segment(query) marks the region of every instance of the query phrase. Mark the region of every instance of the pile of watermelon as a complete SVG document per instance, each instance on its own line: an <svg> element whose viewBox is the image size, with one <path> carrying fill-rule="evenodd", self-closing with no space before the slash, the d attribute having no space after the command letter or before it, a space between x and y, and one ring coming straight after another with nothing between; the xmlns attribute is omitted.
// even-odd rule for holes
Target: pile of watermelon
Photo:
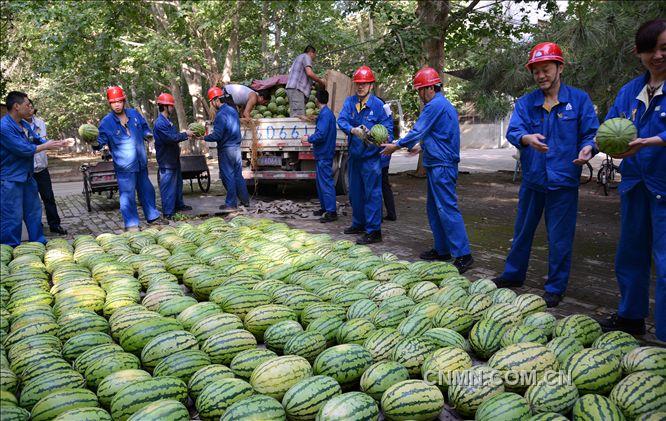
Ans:
<svg viewBox="0 0 666 421"><path fill-rule="evenodd" d="M276 89L272 97L267 105L258 105L251 113L251 117L256 119L267 118L285 118L290 116L290 109L289 102L285 88L281 87ZM308 98L305 104L305 115L317 115L320 110L316 107L315 98L316 91L312 89Z"/></svg>
<svg viewBox="0 0 666 421"><path fill-rule="evenodd" d="M597 321L579 314L557 319L547 311L542 297L497 288L489 279L469 280L446 262L406 262L389 253L374 255L370 248L347 241L335 241L325 234L312 234L264 219L237 217L229 221L213 217L196 226L182 222L173 226L133 233L77 236L71 243L63 239L0 248L0 419L5 420L207 420L377 420L432 420L447 406L463 418L481 420L628 420L666 419L666 348L641 346L632 336L617 332L602 334Z"/></svg>

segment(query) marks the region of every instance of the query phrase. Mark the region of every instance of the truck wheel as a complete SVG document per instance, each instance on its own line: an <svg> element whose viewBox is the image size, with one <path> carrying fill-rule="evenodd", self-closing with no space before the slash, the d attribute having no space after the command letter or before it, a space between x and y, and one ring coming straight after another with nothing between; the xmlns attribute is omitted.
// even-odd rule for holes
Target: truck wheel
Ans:
<svg viewBox="0 0 666 421"><path fill-rule="evenodd" d="M336 191L336 195L347 195L348 193L349 180L348 165L348 155L344 154L342 158L340 166L337 170L334 176L336 182L335 187Z"/></svg>

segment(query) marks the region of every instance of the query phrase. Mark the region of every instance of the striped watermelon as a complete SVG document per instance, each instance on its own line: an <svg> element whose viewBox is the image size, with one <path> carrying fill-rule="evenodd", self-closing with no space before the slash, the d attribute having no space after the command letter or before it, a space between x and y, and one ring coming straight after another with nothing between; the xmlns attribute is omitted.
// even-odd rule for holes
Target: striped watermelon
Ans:
<svg viewBox="0 0 666 421"><path fill-rule="evenodd" d="M513 323L519 323L522 319L522 314L520 310L517 306L507 303L500 303L498 304L494 304L485 311L483 318L485 319L489 319L501 321L507 321Z"/></svg>
<svg viewBox="0 0 666 421"><path fill-rule="evenodd" d="M162 359L154 368L153 373L155 377L172 377L180 379L187 383L193 374L200 369L211 364L211 360L205 352L195 349L190 349L177 352Z"/></svg>
<svg viewBox="0 0 666 421"><path fill-rule="evenodd" d="M320 409L316 417L316 421L358 421L377 420L379 417L379 408L372 397L362 392L349 392L334 397L326 402Z"/></svg>
<svg viewBox="0 0 666 421"><path fill-rule="evenodd" d="M370 293L370 298L377 302L380 302L394 296L402 296L406 295L406 290L401 286L397 284L390 282L382 282L373 289Z"/></svg>
<svg viewBox="0 0 666 421"><path fill-rule="evenodd" d="M132 354L123 352L124 353L116 353L97 360L87 367L84 373L88 386L93 388L97 388L98 384L108 375L118 371L130 369L138 369L142 366L139 358Z"/></svg>
<svg viewBox="0 0 666 421"><path fill-rule="evenodd" d="M226 410L220 421L282 421L286 420L286 414L280 402L271 397L263 395L253 395L253 396L240 400L230 405Z"/></svg>
<svg viewBox="0 0 666 421"><path fill-rule="evenodd" d="M160 334L148 342L143 348L141 352L141 361L144 366L150 368L154 367L164 358L172 354L180 351L199 348L197 338L191 333L181 330L177 330Z"/></svg>
<svg viewBox="0 0 666 421"><path fill-rule="evenodd" d="M331 346L336 343L336 337L339 327L344 323L342 319L335 317L331 317L323 316L314 320L307 326L306 331L309 332L316 332L320 333L324 336L326 340L327 346Z"/></svg>
<svg viewBox="0 0 666 421"><path fill-rule="evenodd" d="M505 375L509 375L517 379L516 384L507 385L507 389L511 391L516 390L521 391L527 388L532 382L540 380L545 373L558 370L558 363L555 354L543 345L531 342L526 342L522 343L510 345L497 351L488 361L489 366L500 371ZM536 379L533 377L521 377L521 373L536 373Z"/></svg>
<svg viewBox="0 0 666 421"><path fill-rule="evenodd" d="M530 314L538 312L542 312L546 311L547 307L545 300L541 297L535 294L522 294L517 296L513 303L515 305L520 309L524 317L528 316Z"/></svg>
<svg viewBox="0 0 666 421"><path fill-rule="evenodd" d="M126 351L139 354L142 348L152 339L162 333L170 331L181 330L182 326L174 319L163 317L141 321L130 327L121 334L120 340L120 344Z"/></svg>
<svg viewBox="0 0 666 421"><path fill-rule="evenodd" d="M124 421L136 412L151 403L163 399L173 399L184 403L187 399L187 386L182 380L169 377L163 377L135 381L119 390L113 398L110 406L112 418L117 421Z"/></svg>
<svg viewBox="0 0 666 421"><path fill-rule="evenodd" d="M529 421L567 421L570 419L560 414L549 412L547 413L541 413L533 416L526 420Z"/></svg>
<svg viewBox="0 0 666 421"><path fill-rule="evenodd" d="M648 346L644 347L640 347L632 350L623 357L621 362L624 373L628 374L640 371L647 371L661 376L666 378L666 349L664 348L653 346Z"/></svg>
<svg viewBox="0 0 666 421"><path fill-rule="evenodd" d="M423 316L429 318L427 319L432 319L437 312L443 308L439 304L429 301L425 301L420 303L415 306L409 311L408 315L413 316Z"/></svg>
<svg viewBox="0 0 666 421"><path fill-rule="evenodd" d="M531 415L530 407L526 399L515 393L507 392L503 392L489 398L480 404L476 412L475 420L480 421L505 421L524 420Z"/></svg>
<svg viewBox="0 0 666 421"><path fill-rule="evenodd" d="M188 385L188 389L191 397L195 401L205 386L214 381L226 378L233 378L234 374L232 370L223 365L217 364L211 364L196 371L190 378Z"/></svg>
<svg viewBox="0 0 666 421"><path fill-rule="evenodd" d="M368 320L361 318L356 319L352 319L345 322L340 326L336 334L336 342L339 344L351 343L362 344L370 333L376 330L375 326Z"/></svg>
<svg viewBox="0 0 666 421"><path fill-rule="evenodd" d="M162 399L154 402L144 407L140 410L134 413L127 421L188 421L190 418L189 412L186 406L182 403L178 401L170 399Z"/></svg>
<svg viewBox="0 0 666 421"><path fill-rule="evenodd" d="M570 356L562 365L562 370L570 375L579 391L582 395L590 393L607 394L620 379L622 373L620 359L615 353L602 349L586 348Z"/></svg>
<svg viewBox="0 0 666 421"><path fill-rule="evenodd" d="M122 347L114 343L110 344L105 344L96 346L87 350L77 357L72 364L73 368L83 374L88 367L88 366L100 359L115 353L124 352Z"/></svg>
<svg viewBox="0 0 666 421"><path fill-rule="evenodd" d="M216 380L205 386L197 398L195 405L198 411L200 417L204 420L218 420L225 412L230 405L245 398L252 396L254 392L251 385L244 380L233 378L226 378L224 379Z"/></svg>
<svg viewBox="0 0 666 421"><path fill-rule="evenodd" d="M248 349L237 354L232 360L230 364L230 369L236 376L245 380L249 380L253 370L260 364L277 356L276 352L266 349L257 348L255 349Z"/></svg>
<svg viewBox="0 0 666 421"><path fill-rule="evenodd" d="M636 421L663 421L666 417L666 411L658 411L656 412L652 412L648 414L643 415L636 419Z"/></svg>
<svg viewBox="0 0 666 421"><path fill-rule="evenodd" d="M542 329L549 338L552 334L556 321L557 321L554 315L546 312L536 312L528 315L523 319L522 324L528 326L530 326Z"/></svg>
<svg viewBox="0 0 666 421"><path fill-rule="evenodd" d="M391 386L402 381L409 380L410 376L408 371L405 367L398 363L393 361L380 361L367 368L361 377L360 382L361 391L371 396L377 401L381 400L382 394Z"/></svg>
<svg viewBox="0 0 666 421"><path fill-rule="evenodd" d="M311 332L302 332L297 334L293 337L285 344L284 351L284 355L297 355L307 359L311 363L313 363L317 356L326 349L326 338L321 333L309 331Z"/></svg>
<svg viewBox="0 0 666 421"><path fill-rule="evenodd" d="M422 281L411 285L407 294L411 299L418 303L422 301L426 300L434 294L439 291L438 287L435 283L428 281Z"/></svg>
<svg viewBox="0 0 666 421"><path fill-rule="evenodd" d="M495 304L504 303L513 303L517 297L517 293L511 289L505 288L498 288L490 293L489 295Z"/></svg>
<svg viewBox="0 0 666 421"><path fill-rule="evenodd" d="M135 369L129 369L115 372L105 377L99 384L97 390L97 395L99 402L103 407L108 408L110 407L111 401L115 394L124 387L137 381L150 379L151 375L146 371Z"/></svg>
<svg viewBox="0 0 666 421"><path fill-rule="evenodd" d="M62 357L71 362L75 360L80 355L87 350L98 345L113 343L113 339L108 334L100 332L85 332L74 336L69 339L63 344Z"/></svg>
<svg viewBox="0 0 666 421"><path fill-rule="evenodd" d="M632 350L640 346L639 342L630 334L620 331L611 331L601 335L593 342L592 347L594 348L605 349L617 353L620 358Z"/></svg>
<svg viewBox="0 0 666 421"><path fill-rule="evenodd" d="M427 339L419 337L411 337L409 338L405 338L394 347L391 359L400 363L406 367L411 375L414 376L418 375L424 362L432 353L437 348L434 343Z"/></svg>
<svg viewBox="0 0 666 421"><path fill-rule="evenodd" d="M389 420L430 420L436 418L442 410L444 406L444 398L441 391L435 386L429 384L421 380L406 380L390 386L384 393L381 399L381 407L384 414Z"/></svg>
<svg viewBox="0 0 666 421"><path fill-rule="evenodd" d="M441 390L445 392L448 386L448 381L453 372L464 370L472 367L472 360L468 354L462 349L454 347L444 347L437 350L426 359L421 369L422 378L431 384L436 384Z"/></svg>
<svg viewBox="0 0 666 421"><path fill-rule="evenodd" d="M442 310L438 311L432 319L433 325L436 327L448 328L465 335L472 327L475 321L469 311L457 306L442 306Z"/></svg>
<svg viewBox="0 0 666 421"><path fill-rule="evenodd" d="M30 418L30 412L25 409L20 407L10 406L2 406L0 409L0 418L4 421L28 421Z"/></svg>
<svg viewBox="0 0 666 421"><path fill-rule="evenodd" d="M557 375L549 375L535 384L532 384L525 393L525 397L534 413L549 412L554 412L564 414L569 413L579 396L578 390L574 384L568 381L567 376L563 373L557 373Z"/></svg>
<svg viewBox="0 0 666 421"><path fill-rule="evenodd" d="M628 419L632 419L658 411L666 411L666 379L659 375L644 371L641 371L630 374L614 386L609 395L610 400L617 405Z"/></svg>
<svg viewBox="0 0 666 421"><path fill-rule="evenodd" d="M578 314L573 314L557 321L553 333L553 335L557 337L564 336L572 336L574 337L585 346L590 346L602 333L601 327L597 321L586 315Z"/></svg>
<svg viewBox="0 0 666 421"><path fill-rule="evenodd" d="M197 322L194 323L190 329L190 331L197 339L200 344L204 343L210 337L215 334L237 329L243 329L243 324L240 318L236 315L225 313L217 313L204 317Z"/></svg>
<svg viewBox="0 0 666 421"><path fill-rule="evenodd" d="M396 295L388 298L382 301L379 305L380 308L387 307L387 306L394 307L401 310L405 313L408 313L410 309L414 307L416 304L413 300L405 295Z"/></svg>
<svg viewBox="0 0 666 421"><path fill-rule="evenodd" d="M364 298L353 303L347 310L346 316L348 320L349 319L363 318L370 321L373 319L374 315L378 309L378 307L371 299Z"/></svg>
<svg viewBox="0 0 666 421"><path fill-rule="evenodd" d="M38 421L45 421L50 420L67 411L79 408L94 407L98 406L97 396L92 392L85 389L61 389L47 395L38 401L33 407L31 411L31 420Z"/></svg>
<svg viewBox="0 0 666 421"><path fill-rule="evenodd" d="M468 288L468 292L470 295L479 293L483 294L490 295L497 289L497 285L490 279L486 278L482 278L472 282Z"/></svg>
<svg viewBox="0 0 666 421"><path fill-rule="evenodd" d="M298 356L289 355L285 356L277 357L262 363L255 368L250 378L250 383L255 390L259 393L267 395L279 400L281 400L288 389L300 381L312 375L313 371L312 367L306 359Z"/></svg>
<svg viewBox="0 0 666 421"><path fill-rule="evenodd" d="M311 304L304 308L300 315L301 323L305 328L313 321L321 317L336 318L344 320L346 316L346 308L337 305L326 303L317 303L315 304Z"/></svg>
<svg viewBox="0 0 666 421"><path fill-rule="evenodd" d="M549 348L555 354L557 359L560 364L562 364L572 355L584 349L584 347L576 338L569 336L564 336L560 337L556 337L546 344L547 348Z"/></svg>
<svg viewBox="0 0 666 421"><path fill-rule="evenodd" d="M112 421L111 415L108 412L101 408L91 407L87 407L83 408L73 409L62 413L53 419L55 421Z"/></svg>
<svg viewBox="0 0 666 421"><path fill-rule="evenodd" d="M501 348L501 342L504 335L510 326L508 320L498 319L484 319L477 322L472 328L469 334L469 344L474 353L483 359L487 359L498 350Z"/></svg>
<svg viewBox="0 0 666 421"><path fill-rule="evenodd" d="M500 379L502 378L500 372L486 366L477 366L457 373L452 378L448 388L448 396L451 407L459 414L464 417L469 418L473 417L482 402L498 394L504 392L504 386Z"/></svg>
<svg viewBox="0 0 666 421"><path fill-rule="evenodd" d="M395 306L389 305L381 306L375 313L373 320L374 325L378 328L397 327L400 323L405 317L408 311L407 309L403 309Z"/></svg>
<svg viewBox="0 0 666 421"><path fill-rule="evenodd" d="M470 345L464 337L454 330L445 328L434 328L425 332L422 337L429 340L434 343L437 347L441 348L451 346L459 348L465 351L470 351Z"/></svg>
<svg viewBox="0 0 666 421"><path fill-rule="evenodd" d="M201 344L201 350L209 355L212 363L228 365L237 354L244 350L253 349L258 345L254 335L247 331L242 329L235 329L214 334Z"/></svg>
<svg viewBox="0 0 666 421"><path fill-rule="evenodd" d="M364 348L370 352L374 361L376 362L388 360L391 358L394 347L403 340L402 336L398 333L396 329L390 328L382 328L376 330L370 334L362 344Z"/></svg>
<svg viewBox="0 0 666 421"><path fill-rule="evenodd" d="M176 297L167 301L160 303L156 310L159 314L165 317L175 317L181 313L181 312L190 307L197 304L197 300L195 298L187 296L182 297Z"/></svg>
<svg viewBox="0 0 666 421"><path fill-rule="evenodd" d="M341 388L337 381L331 377L326 376L316 375L300 381L290 388L285 394L282 400L282 404L287 414L288 420L301 421L313 420L321 407L329 400L342 393Z"/></svg>
<svg viewBox="0 0 666 421"><path fill-rule="evenodd" d="M255 335L258 340L262 340L264 333L269 326L278 322L286 320L297 320L297 314L287 306L275 304L270 304L268 305L261 305L250 310L245 316L244 321L245 329Z"/></svg>
<svg viewBox="0 0 666 421"><path fill-rule="evenodd" d="M318 375L324 375L332 377L341 385L343 389L347 389L357 383L363 373L373 362L372 355L369 351L357 344L344 344L328 348L315 359L313 366L314 373Z"/></svg>
<svg viewBox="0 0 666 421"><path fill-rule="evenodd" d="M264 341L267 348L275 352L281 353L287 341L295 335L303 331L302 326L297 321L291 320L285 320L271 325L264 333Z"/></svg>
<svg viewBox="0 0 666 421"><path fill-rule="evenodd" d="M224 312L234 314L244 319L248 312L261 305L266 305L270 303L271 299L270 295L266 292L255 290L250 290L242 288L238 288L233 291L222 293L223 289L217 289L211 293L210 300L218 304Z"/></svg>
<svg viewBox="0 0 666 421"><path fill-rule="evenodd" d="M176 318L177 321L180 322L184 329L189 330L195 323L209 315L222 313L221 308L216 303L210 302L201 302L188 307L180 312Z"/></svg>
<svg viewBox="0 0 666 421"><path fill-rule="evenodd" d="M603 396L596 394L586 394L577 400L573 407L573 416L576 421L596 421L600 420L607 421L625 421L625 417L619 407L609 399Z"/></svg>
<svg viewBox="0 0 666 421"><path fill-rule="evenodd" d="M443 286L438 292L437 292L429 297L429 301L431 301L442 306L457 306L462 307L467 297L469 296L466 290L456 285Z"/></svg>
<svg viewBox="0 0 666 421"><path fill-rule="evenodd" d="M544 345L548 342L548 338L543 330L539 328L525 325L510 326L503 335L501 339L501 346L505 347L509 345L524 342L535 342Z"/></svg>
<svg viewBox="0 0 666 421"><path fill-rule="evenodd" d="M0 388L0 409L1 407L10 406L18 406L18 401L15 395L11 392L6 390L1 390Z"/></svg>
<svg viewBox="0 0 666 421"><path fill-rule="evenodd" d="M338 305L342 308L347 309L353 305L356 301L369 298L367 294L359 291L351 290L347 290L336 293L331 300L331 303Z"/></svg>
<svg viewBox="0 0 666 421"><path fill-rule="evenodd" d="M23 385L19 399L20 406L29 409L33 407L39 400L53 392L63 389L76 389L85 387L85 380L80 374L73 370L62 370L60 371L41 376ZM6 373L0 370L3 380L6 379Z"/></svg>
<svg viewBox="0 0 666 421"><path fill-rule="evenodd" d="M425 316L416 315L408 316L396 327L397 331L404 337L416 336L420 336L428 330L434 327L433 326L429 318Z"/></svg>

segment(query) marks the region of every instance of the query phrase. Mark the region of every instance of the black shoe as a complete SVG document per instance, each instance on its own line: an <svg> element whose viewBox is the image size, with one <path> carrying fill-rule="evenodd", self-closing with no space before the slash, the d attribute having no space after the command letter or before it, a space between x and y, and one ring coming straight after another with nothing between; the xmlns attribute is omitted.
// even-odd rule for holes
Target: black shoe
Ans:
<svg viewBox="0 0 666 421"><path fill-rule="evenodd" d="M231 207L224 205L220 205L219 208L220 211L225 212L227 213L236 211L238 209L235 207Z"/></svg>
<svg viewBox="0 0 666 421"><path fill-rule="evenodd" d="M356 244L361 245L365 245L375 243L382 242L382 238L381 231L375 231L371 233L367 233L363 235L357 239Z"/></svg>
<svg viewBox="0 0 666 421"><path fill-rule="evenodd" d="M395 221L397 220L397 216L393 215L389 216L387 216L383 217L383 220L390 221Z"/></svg>
<svg viewBox="0 0 666 421"><path fill-rule="evenodd" d="M604 332L619 330L634 335L642 335L646 334L645 319L628 319L621 317L616 313L604 320L600 320L599 322Z"/></svg>
<svg viewBox="0 0 666 421"><path fill-rule="evenodd" d="M335 221L339 218L338 217L336 212L325 212L321 218L318 220L322 223L326 223Z"/></svg>
<svg viewBox="0 0 666 421"><path fill-rule="evenodd" d="M189 211L193 209L191 206L187 205L183 205L183 206L178 208L177 211Z"/></svg>
<svg viewBox="0 0 666 421"><path fill-rule="evenodd" d="M465 272L469 269L470 269L474 261L474 260L471 254L466 255L458 257L454 260L453 264L458 270L460 274L466 273Z"/></svg>
<svg viewBox="0 0 666 421"><path fill-rule="evenodd" d="M562 295L548 292L544 292L542 296L546 303L548 308L550 308L557 307L561 301L562 301L563 297Z"/></svg>
<svg viewBox="0 0 666 421"><path fill-rule="evenodd" d="M313 216L323 216L325 214L325 210L321 209L317 210L312 212Z"/></svg>
<svg viewBox="0 0 666 421"><path fill-rule="evenodd" d="M500 277L496 277L491 280L496 284L497 288L513 288L522 287L524 282L512 280L508 280Z"/></svg>
<svg viewBox="0 0 666 421"><path fill-rule="evenodd" d="M156 218L152 220L147 220L148 224L153 225L158 225L156 226L164 225L168 225L168 221L164 219L164 218L160 216L161 217Z"/></svg>
<svg viewBox="0 0 666 421"><path fill-rule="evenodd" d="M61 225L57 225L57 226L50 227L50 231L53 233L56 233L62 235L66 235L67 233L67 232Z"/></svg>
<svg viewBox="0 0 666 421"><path fill-rule="evenodd" d="M365 230L363 228L351 226L351 227L346 228L343 232L345 234L360 234L365 232Z"/></svg>
<svg viewBox="0 0 666 421"><path fill-rule="evenodd" d="M245 207L249 207L250 206L250 202L241 202L241 205Z"/></svg>
<svg viewBox="0 0 666 421"><path fill-rule="evenodd" d="M419 257L421 260L434 261L446 261L451 259L453 257L449 254L445 255L441 255L433 248L420 254Z"/></svg>
<svg viewBox="0 0 666 421"><path fill-rule="evenodd" d="M175 215L163 215L164 219L169 220L169 221L173 220L174 216Z"/></svg>

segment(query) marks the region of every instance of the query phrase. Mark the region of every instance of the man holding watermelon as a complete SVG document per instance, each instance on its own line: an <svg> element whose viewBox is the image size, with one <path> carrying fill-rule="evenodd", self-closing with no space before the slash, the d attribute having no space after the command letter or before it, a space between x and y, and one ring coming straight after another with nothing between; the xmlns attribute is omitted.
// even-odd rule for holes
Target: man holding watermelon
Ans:
<svg viewBox="0 0 666 421"><path fill-rule="evenodd" d="M92 147L98 150L107 145L112 153L114 167L118 183L120 198L120 210L124 221L125 229L129 231L138 231L139 223L139 218L136 200L136 192L139 197L145 217L149 224L162 223L160 213L156 208L155 190L148 176L147 158L145 144L153 135L144 117L135 109L125 107L126 97L122 88L118 86L112 86L107 89L107 99L112 110L100 121L99 128L98 144Z"/></svg>
<svg viewBox="0 0 666 421"><path fill-rule="evenodd" d="M174 97L168 93L161 93L157 99L159 114L155 121L153 130L155 139L155 146L160 178L159 186L162 203L162 211L165 219L172 219L176 212L182 210L193 210L190 206L185 205L183 198L183 184L180 163L180 143L194 136L194 131L188 130L179 133L169 119L174 110Z"/></svg>
<svg viewBox="0 0 666 421"><path fill-rule="evenodd" d="M392 140L393 122L382 101L372 94L375 78L371 69L365 65L358 68L353 75L352 79L356 88L356 95L349 96L345 101L339 115L337 122L341 130L347 134L349 143L349 194L352 207L352 225L343 232L347 234L361 234L356 244L370 244L382 241L381 228L382 212L381 163L379 145L375 144L370 133L375 133L386 137L381 141Z"/></svg>
<svg viewBox="0 0 666 421"><path fill-rule="evenodd" d="M652 257L656 268L655 309L656 335L659 340L666 341L666 93L663 88L666 77L666 18L645 22L638 30L635 39L635 51L647 71L622 87L606 118L603 128L625 142L624 152L612 156L616 158L622 158L621 169L622 178L619 188L621 203L621 231L615 265L616 274L621 293L621 299L617 313L601 324L607 330L620 330L633 334L645 334L645 319L649 313L649 291ZM636 139L628 139L623 131L614 130L610 123L619 120L630 119Z"/></svg>
<svg viewBox="0 0 666 421"><path fill-rule="evenodd" d="M536 229L544 212L549 246L549 269L543 297L548 307L556 307L562 299L569 279L574 235L575 231L581 168L595 153L594 139L599 123L590 97L584 92L563 83L561 78L564 67L562 51L556 43L544 42L532 48L526 68L530 71L539 88L518 99L508 127L507 138L521 153L521 162L523 173L512 245L502 274L494 280L498 287L520 287L525 283L532 243Z"/></svg>
<svg viewBox="0 0 666 421"><path fill-rule="evenodd" d="M420 141L423 151L423 164L427 172L427 213L434 241L434 248L419 255L422 260L447 260L454 259L453 263L461 274L468 270L473 263L470 247L463 219L457 205L456 185L458 172L460 141L460 134L457 111L441 92L441 79L437 71L430 67L424 67L417 72L414 78L414 86L420 98L425 105L413 129L402 138L394 143L384 145L383 155L389 155L402 147L413 148Z"/></svg>

